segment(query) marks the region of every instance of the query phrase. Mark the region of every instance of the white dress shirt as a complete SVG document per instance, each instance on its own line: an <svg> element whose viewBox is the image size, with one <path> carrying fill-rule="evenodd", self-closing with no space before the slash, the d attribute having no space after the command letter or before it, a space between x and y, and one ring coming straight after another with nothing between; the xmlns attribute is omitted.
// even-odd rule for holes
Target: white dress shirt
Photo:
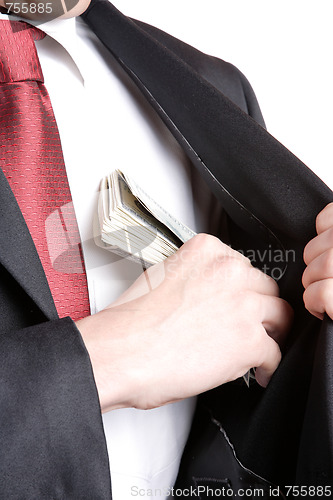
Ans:
<svg viewBox="0 0 333 500"><path fill-rule="evenodd" d="M136 278L142 271L141 266L118 257L98 247L94 242L93 229L100 180L114 169L119 168L130 174L163 206L178 219L197 232L207 230L208 213L213 202L208 190L197 178L178 144L132 82L97 38L79 18L53 21L37 26L49 35L36 44L47 88L50 95L60 133L67 172L82 242L87 274L91 312L96 313L117 298ZM162 493L173 485L177 474L180 460L188 435L195 406L195 398L147 411L128 409L117 410L102 415L109 455L114 500L125 500L133 497L140 490L140 497L153 497L152 490L161 489ZM156 498L166 498L158 492Z"/></svg>

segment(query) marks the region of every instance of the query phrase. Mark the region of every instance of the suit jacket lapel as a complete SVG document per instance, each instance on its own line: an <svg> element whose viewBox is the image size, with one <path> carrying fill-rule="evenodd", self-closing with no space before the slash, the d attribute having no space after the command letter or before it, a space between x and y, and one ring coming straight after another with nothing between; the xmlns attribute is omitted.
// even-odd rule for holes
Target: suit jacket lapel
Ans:
<svg viewBox="0 0 333 500"><path fill-rule="evenodd" d="M35 247L23 217L5 176L0 168L0 262L12 275L27 293L34 301L48 319L57 319L57 313L47 281Z"/></svg>

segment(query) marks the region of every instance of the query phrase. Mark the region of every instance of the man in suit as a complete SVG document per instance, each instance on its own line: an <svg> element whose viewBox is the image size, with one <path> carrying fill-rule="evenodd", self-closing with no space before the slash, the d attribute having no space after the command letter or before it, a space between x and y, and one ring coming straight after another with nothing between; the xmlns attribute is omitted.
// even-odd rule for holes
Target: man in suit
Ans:
<svg viewBox="0 0 333 500"><path fill-rule="evenodd" d="M69 318L58 319L42 268L7 183L3 177L1 185L3 237L1 241L3 334L1 338L4 421L0 431L3 450L1 484L3 495L9 498L110 498L108 463L99 406L103 412L125 407L154 408L179 400L186 402L180 410L186 417L180 441L184 443L194 407L188 398L238 378L253 366L257 366L256 379L265 387L281 360L279 345L289 328L292 314L287 303L278 297L278 288L272 280L251 266L247 259L213 237L202 235L193 239L163 265L155 266L136 280L132 286L106 305L96 291L90 290L96 306L93 314L80 319L75 323ZM150 100L193 162L200 162L202 173L222 198L229 214L234 214L239 225L248 224L266 234L268 241L279 242L256 217L219 183L214 170L214 159L209 161L211 170L207 170L199 154L208 159L209 137L202 133L205 120L213 117L214 100L218 92L230 97L243 111L239 111L242 121L245 111L260 121L261 116L251 89L245 79L231 66L202 54L149 26L127 20L106 2L95 2L84 17ZM201 94L205 107L198 133L195 113L196 99L189 114L187 103L180 107L181 88L175 97L172 82L179 86L183 72L189 90L195 97L199 84L205 92ZM96 50L97 59L91 61L95 70L100 59L108 59L108 70L126 78L94 35L84 35L79 43ZM68 30L63 38L54 30L54 40L64 40L58 70L64 71L74 54L66 43ZM77 63L71 85L72 92L85 78L89 87L92 81L88 71ZM75 208L80 205L76 184L83 174L74 170L68 173ZM45 72L53 72L47 52L52 52L51 42L47 40L38 50L45 58ZM98 269L88 245L85 251L87 272ZM86 211L76 210L84 245L86 229L79 220L86 220ZM154 58L154 65L145 64L142 75L136 66L148 54ZM102 99L97 123L104 123L101 115L112 116L113 107L106 112ZM190 198L184 173L179 195ZM163 129L162 138L180 155L176 145ZM140 32L140 43L128 42L134 29ZM133 60L130 66L121 52L124 46ZM158 53L162 49L170 59L160 59L162 66L158 67ZM104 295L106 283L95 275L91 282L101 284ZM76 100L67 87L62 99ZM172 178L171 187L178 185L177 171ZM60 105L53 105L60 125L65 122L56 112ZM232 238L242 241L234 227ZM230 113L239 113L226 101ZM179 422L177 408L171 419ZM64 155L66 160L66 140L63 134ZM97 166L101 158L95 148ZM13 260L13 243L18 250ZM147 292L147 278L153 287ZM175 477L172 470L167 485ZM134 50L142 51L139 60ZM97 133L105 134L104 125ZM199 185L193 179L194 190ZM165 86L159 85L165 77Z"/></svg>

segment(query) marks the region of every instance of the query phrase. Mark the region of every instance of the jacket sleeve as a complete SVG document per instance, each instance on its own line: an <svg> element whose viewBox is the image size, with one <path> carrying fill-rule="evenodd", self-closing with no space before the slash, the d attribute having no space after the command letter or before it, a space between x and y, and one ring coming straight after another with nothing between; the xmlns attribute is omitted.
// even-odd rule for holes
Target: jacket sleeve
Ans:
<svg viewBox="0 0 333 500"><path fill-rule="evenodd" d="M97 393L89 357L80 334L74 322L68 317L13 331L0 336L0 448L0 498L13 500L50 499L111 499L111 491L108 459Z"/></svg>
<svg viewBox="0 0 333 500"><path fill-rule="evenodd" d="M74 322L70 318L59 319L46 278L35 247L14 196L0 168L0 498L6 500L111 499L108 460L97 391L95 385L90 360L81 336Z"/></svg>

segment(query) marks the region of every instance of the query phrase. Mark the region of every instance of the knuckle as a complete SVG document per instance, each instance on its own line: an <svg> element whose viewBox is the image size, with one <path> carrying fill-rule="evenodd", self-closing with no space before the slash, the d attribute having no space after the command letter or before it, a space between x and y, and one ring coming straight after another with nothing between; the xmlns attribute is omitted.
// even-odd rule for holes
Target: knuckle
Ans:
<svg viewBox="0 0 333 500"><path fill-rule="evenodd" d="M249 322L253 321L253 318L256 317L261 308L260 295L250 290L245 290L240 292L239 293L239 303L242 309L242 314L247 318Z"/></svg>
<svg viewBox="0 0 333 500"><path fill-rule="evenodd" d="M303 294L303 300L305 308L309 311L309 313L318 318L322 319L324 309L323 304L321 304L319 299L317 295L313 293L313 286L311 285L307 288Z"/></svg>
<svg viewBox="0 0 333 500"><path fill-rule="evenodd" d="M245 262L234 255L228 255L225 261L227 264L228 265L237 272L243 272L244 270Z"/></svg>
<svg viewBox="0 0 333 500"><path fill-rule="evenodd" d="M312 297L311 290L310 288L306 288L303 294L303 301L306 309L310 312L311 312L312 308Z"/></svg>
<svg viewBox="0 0 333 500"><path fill-rule="evenodd" d="M304 304L307 310L311 313L319 317L324 312L328 312L332 310L333 302L333 279L328 279L321 282L310 285L303 293L303 298Z"/></svg>
<svg viewBox="0 0 333 500"><path fill-rule="evenodd" d="M187 245L190 244L193 251L200 252L203 258L206 257L207 259L225 262L224 261L229 259L241 260L250 262L248 259L238 252L232 249L231 247L224 243L218 238L212 235L204 233L199 233L186 243Z"/></svg>
<svg viewBox="0 0 333 500"><path fill-rule="evenodd" d="M328 307L329 308L330 308L333 300L333 280L329 279L330 280L326 280L323 282L321 287L319 287L319 300L320 302L324 307L326 311Z"/></svg>
<svg viewBox="0 0 333 500"><path fill-rule="evenodd" d="M199 233L186 243L185 245L191 245L193 249L199 250L205 255L209 256L222 261L230 259L231 262L236 261L239 263L245 264L252 267L250 259L240 252L234 249L230 246L224 243L218 238L212 235L204 233Z"/></svg>
<svg viewBox="0 0 333 500"><path fill-rule="evenodd" d="M321 232L323 223L324 213L322 210L316 217L315 223L317 232Z"/></svg>
<svg viewBox="0 0 333 500"><path fill-rule="evenodd" d="M202 275L209 280L221 279L224 281L236 280L236 282L243 281L249 270L254 269L249 259L243 255L222 242L217 237L203 233L199 233L182 246L182 252L190 266L194 264L202 270Z"/></svg>
<svg viewBox="0 0 333 500"><path fill-rule="evenodd" d="M226 280L227 279L231 280L234 284L239 283L244 279L245 269L244 262L237 258L231 255L226 256L221 256L216 263L215 267L218 271L219 277L223 276Z"/></svg>
<svg viewBox="0 0 333 500"><path fill-rule="evenodd" d="M305 247L303 253L303 259L305 264L308 265L310 262L311 255L312 243L313 240L311 240Z"/></svg>
<svg viewBox="0 0 333 500"><path fill-rule="evenodd" d="M333 246L333 227L329 227L325 232L325 243L327 247L329 247Z"/></svg>
<svg viewBox="0 0 333 500"><path fill-rule="evenodd" d="M307 288L309 284L309 280L308 275L309 273L308 268L306 268L303 273L301 278L302 284L305 289Z"/></svg>
<svg viewBox="0 0 333 500"><path fill-rule="evenodd" d="M190 250L195 253L201 258L207 257L220 251L223 247L222 243L217 237L207 234L203 233L199 233L186 243L187 247L190 247Z"/></svg>
<svg viewBox="0 0 333 500"><path fill-rule="evenodd" d="M318 233L322 232L329 227L333 225L333 203L330 203L317 215L316 220L316 228Z"/></svg>
<svg viewBox="0 0 333 500"><path fill-rule="evenodd" d="M200 233L196 235L190 240L194 243L193 244L202 248L202 247L209 248L213 247L214 249L217 245L221 245L221 244L220 240L216 237L209 234L204 233Z"/></svg>
<svg viewBox="0 0 333 500"><path fill-rule="evenodd" d="M328 242L333 245L333 227L332 227L327 230L327 234ZM333 222L332 220L332 224L333 226Z"/></svg>
<svg viewBox="0 0 333 500"><path fill-rule="evenodd" d="M237 251L235 257L237 256L238 260L243 263L241 264L244 266L246 266L250 268L255 269L251 262L250 258L241 253Z"/></svg>
<svg viewBox="0 0 333 500"><path fill-rule="evenodd" d="M322 269L324 276L329 277L333 276L333 248L330 249L326 251L323 265L323 269Z"/></svg>
<svg viewBox="0 0 333 500"><path fill-rule="evenodd" d="M268 290L270 291L270 295L279 296L280 294L280 289L278 283L270 276L259 270L261 279L267 280L266 281L267 287L266 287L268 292Z"/></svg>
<svg viewBox="0 0 333 500"><path fill-rule="evenodd" d="M317 233L318 233L322 232L325 226L326 226L327 212L325 209L319 213L316 218L316 221L315 221Z"/></svg>

